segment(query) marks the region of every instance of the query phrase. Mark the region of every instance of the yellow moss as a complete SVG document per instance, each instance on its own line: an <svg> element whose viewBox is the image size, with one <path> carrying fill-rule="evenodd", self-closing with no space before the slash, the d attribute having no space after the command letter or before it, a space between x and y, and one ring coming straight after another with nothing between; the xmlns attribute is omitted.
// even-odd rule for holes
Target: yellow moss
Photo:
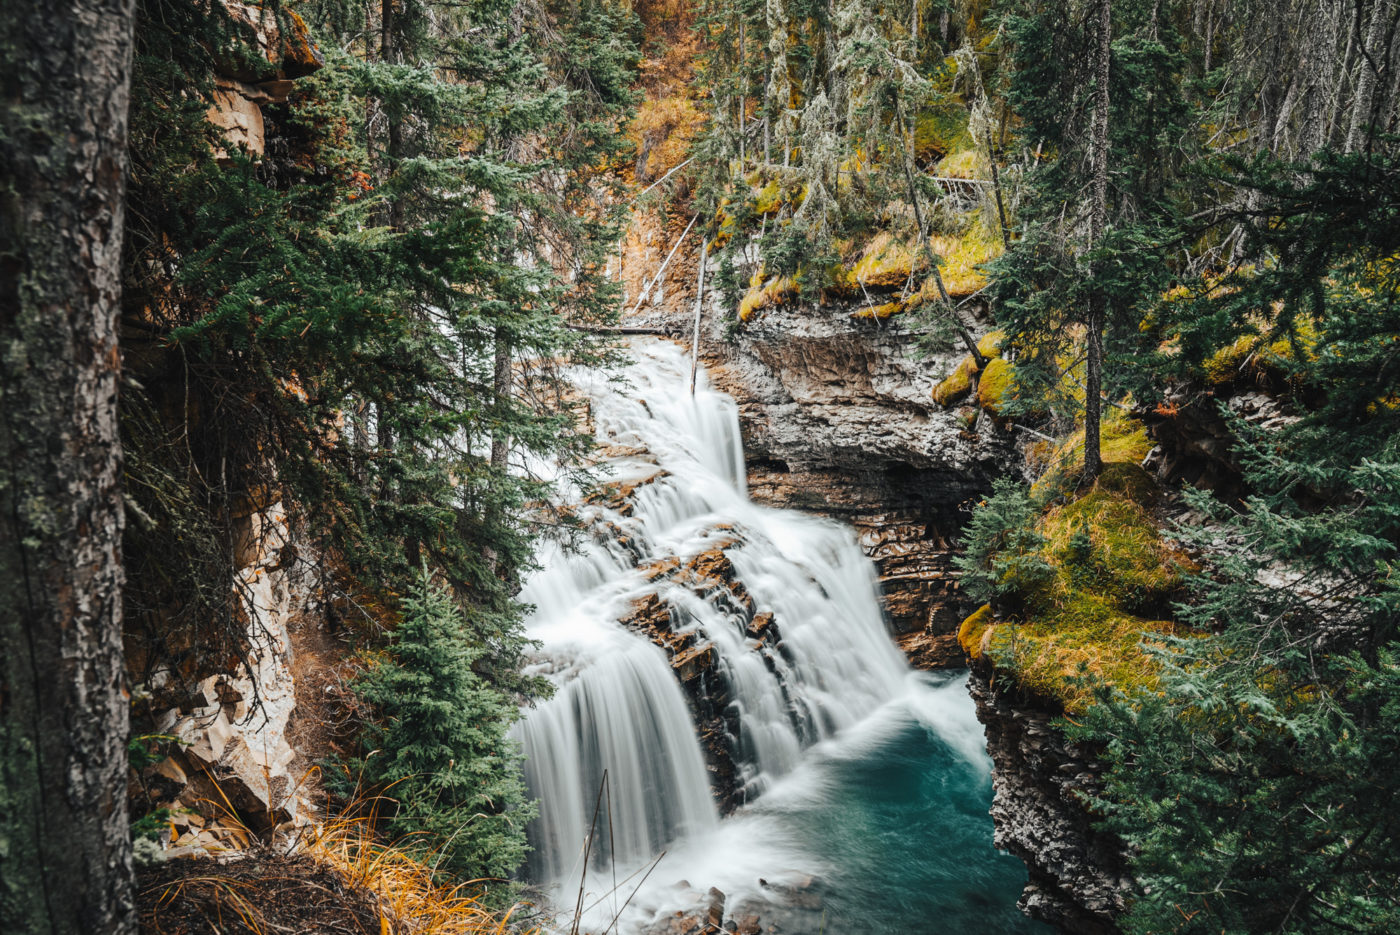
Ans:
<svg viewBox="0 0 1400 935"><path fill-rule="evenodd" d="M970 149L974 145L968 132L967 109L961 105L947 108L931 107L920 108L915 123L915 152L921 162L958 150Z"/></svg>
<svg viewBox="0 0 1400 935"><path fill-rule="evenodd" d="M1111 466L1087 494L1069 504L1049 510L1040 521L1039 530L1046 540L1046 552L1061 569L1068 571L1072 580L1061 584L1068 590L1086 587L1113 598L1116 605L1131 611L1158 604L1180 586L1182 573L1191 563L1163 539L1147 506L1155 495L1155 487L1146 472L1134 465L1120 464Z"/></svg>
<svg viewBox="0 0 1400 935"><path fill-rule="evenodd" d="M995 624L990 604L981 607L962 622L957 634L957 639L966 654L973 660L980 658L983 652L984 637Z"/></svg>
<svg viewBox="0 0 1400 935"><path fill-rule="evenodd" d="M858 320L884 320L906 309L906 303L896 301L888 303L867 307L852 313L851 317Z"/></svg>
<svg viewBox="0 0 1400 935"><path fill-rule="evenodd" d="M795 278L790 276L774 277L764 282L761 272L756 272L750 281L750 289L741 302L738 315L741 322L748 322L755 313L763 309L783 303L797 293L798 287Z"/></svg>
<svg viewBox="0 0 1400 935"><path fill-rule="evenodd" d="M1129 414L1116 407L1105 407L1108 411L1100 424L1100 453L1104 465L1119 463L1141 464L1153 446L1143 425ZM1083 469L1085 436L1083 429L1079 429L1057 446L1045 472L1032 488L1033 495L1045 500L1074 488Z"/></svg>
<svg viewBox="0 0 1400 935"><path fill-rule="evenodd" d="M1130 694L1155 690L1160 675L1157 666L1141 650L1141 641L1175 629L1171 622L1147 620L1115 612L1108 603L1085 594L1067 612L1054 618L992 628L986 649L999 667L1013 672L1017 684L1030 692L1059 702L1068 714L1082 713L1093 702L1092 682L1104 682Z"/></svg>
<svg viewBox="0 0 1400 935"><path fill-rule="evenodd" d="M997 356L989 360L980 377L977 396L978 404L992 416L999 416L1001 406L1011 386L1012 366Z"/></svg>
<svg viewBox="0 0 1400 935"><path fill-rule="evenodd" d="M725 197L719 204L716 215L717 225L717 233L709 245L712 250L717 249L727 244L739 230L740 226L737 218L729 210L732 203L731 199Z"/></svg>
<svg viewBox="0 0 1400 935"><path fill-rule="evenodd" d="M1294 343L1287 335L1281 335L1271 342L1266 343L1268 324L1260 321L1255 323L1261 333L1243 335L1229 346L1218 351L1204 364L1206 378L1212 385L1221 385L1242 377L1258 378L1286 375L1298 361ZM1297 345L1309 359L1317 342L1316 326L1309 320L1302 319L1297 322Z"/></svg>
<svg viewBox="0 0 1400 935"><path fill-rule="evenodd" d="M983 167L983 159L979 149L969 147L951 152L938 163L933 174L949 178L966 179L976 179Z"/></svg>
<svg viewBox="0 0 1400 935"><path fill-rule="evenodd" d="M1001 344L1005 337L1004 332L997 330L989 333L981 338L977 344L979 353L988 358L1001 357Z"/></svg>
<svg viewBox="0 0 1400 935"><path fill-rule="evenodd" d="M866 245L861 256L851 268L840 274L836 283L837 287L849 291L858 291L862 288L887 289L901 288L909 281L912 271L924 268L927 264L927 258L919 255L917 248L892 236L888 231L882 231Z"/></svg>
<svg viewBox="0 0 1400 935"><path fill-rule="evenodd" d="M966 396L970 390L972 378L978 373L978 368L973 358L969 354L960 363L953 373L935 386L932 395L935 402L946 407Z"/></svg>
<svg viewBox="0 0 1400 935"><path fill-rule="evenodd" d="M756 195L754 201L754 214L759 215L769 215L776 214L782 206L784 201L783 194L779 181L775 178L767 183Z"/></svg>

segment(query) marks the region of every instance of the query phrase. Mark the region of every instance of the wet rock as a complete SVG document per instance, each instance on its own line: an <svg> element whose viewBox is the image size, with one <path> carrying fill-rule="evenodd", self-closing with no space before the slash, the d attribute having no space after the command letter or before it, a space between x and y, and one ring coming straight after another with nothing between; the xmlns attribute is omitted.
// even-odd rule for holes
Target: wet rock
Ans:
<svg viewBox="0 0 1400 935"><path fill-rule="evenodd" d="M866 554L877 564L885 610L896 633L953 633L969 609L959 594L950 550L968 516L962 505L989 489L992 478L1011 472L1019 462L1015 437L988 424L985 431L970 432L957 415L932 401L932 388L964 355L959 347L915 360L912 335L898 320L878 329L853 323L830 308L797 306L775 310L742 330L735 343L710 343L710 371L717 385L739 401L752 497L759 502L830 516L853 525ZM953 656L922 656L932 666L955 661Z"/></svg>
<svg viewBox="0 0 1400 935"><path fill-rule="evenodd" d="M1123 845L1116 837L1097 830L1085 802L1101 789L1101 766L1093 750L1067 741L1053 722L1058 715L993 688L984 673L974 672L969 684L980 721L985 725L989 753L993 761L995 845L1020 857L1027 866L1030 877L1019 904L1026 913L1077 935L1114 935L1130 882Z"/></svg>

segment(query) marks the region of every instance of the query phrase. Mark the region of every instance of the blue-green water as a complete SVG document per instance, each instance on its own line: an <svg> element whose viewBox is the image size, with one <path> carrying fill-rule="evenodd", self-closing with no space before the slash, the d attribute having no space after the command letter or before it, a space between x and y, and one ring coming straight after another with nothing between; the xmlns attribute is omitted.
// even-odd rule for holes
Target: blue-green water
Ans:
<svg viewBox="0 0 1400 935"><path fill-rule="evenodd" d="M693 887L717 886L728 895L726 918L753 912L784 935L946 935L1053 932L1019 913L1015 905L1027 876L1020 860L995 850L992 840L990 763L963 676L912 674L899 697L856 727L811 750L805 764L710 834L688 843L664 860L655 874L674 881L679 871Z"/></svg>

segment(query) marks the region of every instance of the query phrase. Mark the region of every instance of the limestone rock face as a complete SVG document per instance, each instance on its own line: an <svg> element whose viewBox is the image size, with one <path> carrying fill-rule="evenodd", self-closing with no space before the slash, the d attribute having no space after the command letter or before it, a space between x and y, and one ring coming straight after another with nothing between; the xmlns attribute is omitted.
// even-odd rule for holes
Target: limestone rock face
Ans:
<svg viewBox="0 0 1400 935"><path fill-rule="evenodd" d="M297 561L288 519L280 503L274 503L248 516L248 541L259 543L235 578L248 626L249 648L246 661L231 672L200 680L181 705L156 718L157 731L176 737L179 749L148 771L162 798L175 814L174 824L231 848L243 846L242 832L221 836L198 816L214 810L230 820L228 825L262 833L286 822L302 820L307 809L291 765L296 755L286 736L296 706L288 623L311 610L317 590L306 570L310 565Z"/></svg>
<svg viewBox="0 0 1400 935"><path fill-rule="evenodd" d="M1078 935L1114 935L1130 881L1121 841L1092 827L1094 819L1083 802L1101 789L1101 767L1091 750L1067 742L1062 732L1053 725L1054 715L1022 701L1007 697L992 686L985 674L974 670L969 686L986 733L989 753L993 761L995 843L1025 861L1030 877L1019 904L1025 913Z"/></svg>
<svg viewBox="0 0 1400 935"><path fill-rule="evenodd" d="M961 347L918 360L912 333L900 322L855 322L841 307L776 307L745 326L732 343L725 340L713 309L707 344L709 372L717 385L738 400L752 497L759 502L830 516L855 526L864 551L877 564L886 610L896 633L922 643L915 662L931 667L963 664L952 637L969 608L959 594L951 556L955 538L966 520L968 502L990 489L991 481L1019 464L1014 438L985 420L971 431L960 415L933 402L932 388L962 360Z"/></svg>
<svg viewBox="0 0 1400 935"><path fill-rule="evenodd" d="M209 122L222 131L227 147L216 154L220 160L227 160L231 150L242 149L255 158L266 152L265 124L261 106L287 101L294 79L311 74L323 66L324 56L311 40L305 23L296 12L285 11L280 22L276 14L259 6L224 0L223 5L234 27L260 55L248 57L229 54L214 49L216 73L213 101L206 115Z"/></svg>

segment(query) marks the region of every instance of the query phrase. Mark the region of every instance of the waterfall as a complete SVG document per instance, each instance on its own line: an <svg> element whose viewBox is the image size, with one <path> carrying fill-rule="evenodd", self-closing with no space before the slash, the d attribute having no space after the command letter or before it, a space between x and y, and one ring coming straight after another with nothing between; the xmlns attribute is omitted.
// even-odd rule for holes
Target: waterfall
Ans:
<svg viewBox="0 0 1400 935"><path fill-rule="evenodd" d="M580 519L597 534L574 549L546 546L521 598L535 607L526 629L542 645L535 666L558 686L555 696L528 713L516 730L527 758L526 780L542 811L531 827L531 878L560 886L577 879L606 769L610 813L601 815L590 861L635 869L673 842L718 823L705 763L686 699L664 651L622 624L636 601L655 595L669 609L672 631L713 647L715 670L724 678L731 703L725 720L738 726L730 739L745 800L752 800L799 765L806 749L865 719L904 691L908 669L885 629L874 571L849 529L831 521L760 506L748 500L737 406L702 377L692 398L687 357L671 344L637 343L623 383L584 373L576 381L590 398L599 449L612 456L613 482L626 496L578 506ZM683 562L718 549L732 566L735 588L697 587L679 577L649 577L644 570L661 562ZM753 634L756 614L770 615L776 637L766 642Z"/></svg>

